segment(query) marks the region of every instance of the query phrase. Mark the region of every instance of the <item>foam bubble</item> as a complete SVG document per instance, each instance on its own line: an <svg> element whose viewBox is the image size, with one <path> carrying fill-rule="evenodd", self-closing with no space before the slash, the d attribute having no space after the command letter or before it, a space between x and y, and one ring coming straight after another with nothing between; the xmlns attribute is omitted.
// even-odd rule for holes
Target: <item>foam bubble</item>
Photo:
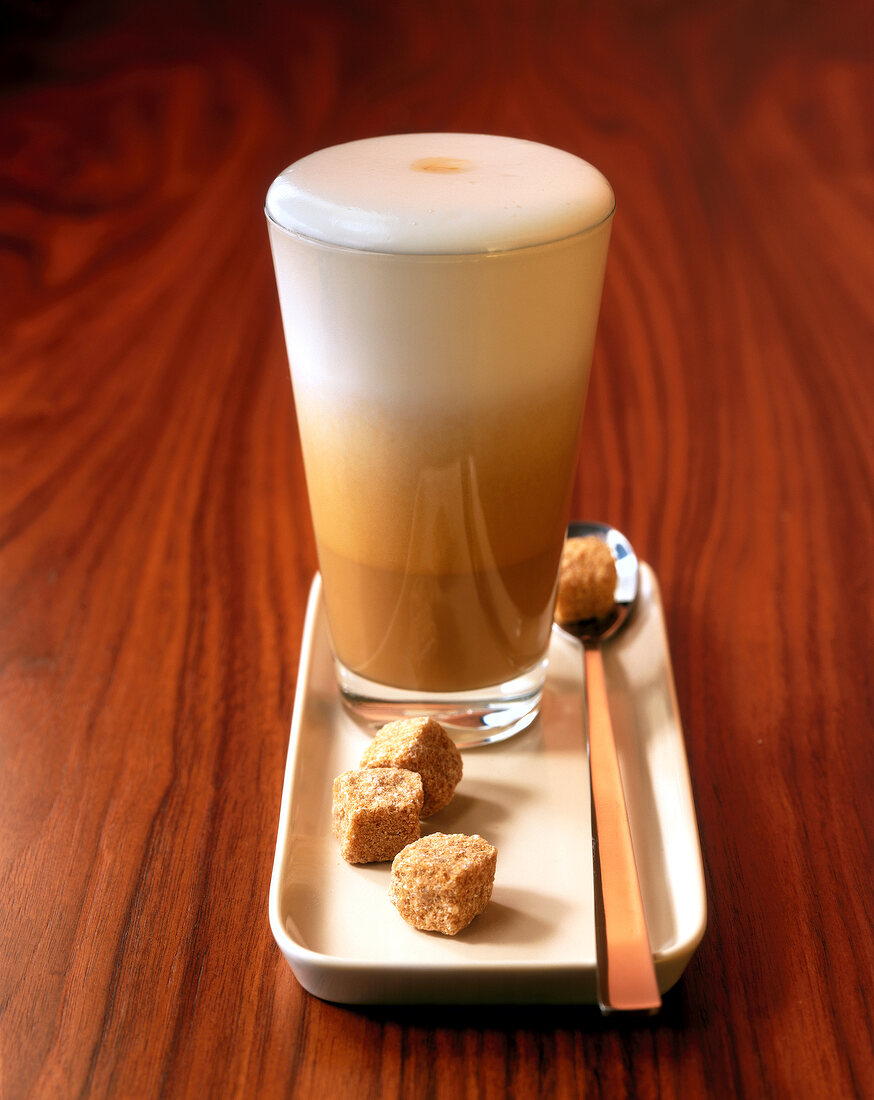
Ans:
<svg viewBox="0 0 874 1100"><path fill-rule="evenodd" d="M605 177L589 163L569 153L539 143L491 135L441 133L394 135L356 141L318 151L289 166L270 186L266 203L267 215L284 229L328 243L363 250L400 253L455 254L510 250L562 239L600 224L613 212L614 195Z"/></svg>

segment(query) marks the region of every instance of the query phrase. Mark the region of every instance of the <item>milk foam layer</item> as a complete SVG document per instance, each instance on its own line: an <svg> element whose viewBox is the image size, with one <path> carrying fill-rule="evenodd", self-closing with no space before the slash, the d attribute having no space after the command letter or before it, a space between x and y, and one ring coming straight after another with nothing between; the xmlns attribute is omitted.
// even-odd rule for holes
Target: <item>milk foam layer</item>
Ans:
<svg viewBox="0 0 874 1100"><path fill-rule="evenodd" d="M474 134L407 134L366 139L324 149L295 162L276 179L267 194L266 209L270 219L291 232L343 247L394 253L459 254L512 250L559 240L597 226L610 216L615 202L609 183L596 168L568 152L520 139Z"/></svg>

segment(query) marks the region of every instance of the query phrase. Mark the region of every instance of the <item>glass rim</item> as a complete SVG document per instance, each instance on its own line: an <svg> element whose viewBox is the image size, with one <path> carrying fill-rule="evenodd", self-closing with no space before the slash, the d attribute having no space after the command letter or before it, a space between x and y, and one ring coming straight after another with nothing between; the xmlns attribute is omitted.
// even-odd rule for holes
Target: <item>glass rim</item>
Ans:
<svg viewBox="0 0 874 1100"><path fill-rule="evenodd" d="M388 251L384 249L359 247L325 240L285 226L270 214L265 201L263 209L267 221L283 233L304 243L315 245L328 249L362 255L414 259L460 259L474 257L492 257L505 256L560 244L591 234L612 220L617 206L614 195L614 201L608 212L597 221L583 228L562 236L509 248L477 249L469 251L412 251L408 250Z"/></svg>

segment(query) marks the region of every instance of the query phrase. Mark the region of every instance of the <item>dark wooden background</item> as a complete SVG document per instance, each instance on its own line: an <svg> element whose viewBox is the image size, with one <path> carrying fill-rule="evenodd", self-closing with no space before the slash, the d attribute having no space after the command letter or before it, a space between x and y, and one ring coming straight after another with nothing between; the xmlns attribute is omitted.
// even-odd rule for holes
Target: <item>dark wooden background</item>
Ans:
<svg viewBox="0 0 874 1100"><path fill-rule="evenodd" d="M17 3L6 4L0 58L0 1082L3 1100L27 1097L871 1097L874 1093L874 511L874 324L874 52L868 4L809 0L369 3ZM574 512L624 527L662 581L707 875L711 921L704 942L656 1021L607 1021L588 1008L344 1008L303 993L271 939L266 906L307 585L316 566L261 202L271 178L290 161L320 146L371 134L415 129L482 130L539 139L591 158L615 184L618 206Z"/></svg>

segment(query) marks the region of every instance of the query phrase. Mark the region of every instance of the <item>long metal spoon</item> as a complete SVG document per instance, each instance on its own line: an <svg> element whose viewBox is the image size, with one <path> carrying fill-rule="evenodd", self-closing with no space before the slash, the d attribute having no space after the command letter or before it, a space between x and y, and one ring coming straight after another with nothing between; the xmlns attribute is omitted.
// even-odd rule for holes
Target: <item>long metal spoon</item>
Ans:
<svg viewBox="0 0 874 1100"><path fill-rule="evenodd" d="M598 1000L603 1013L618 1010L656 1011L661 1004L639 884L609 707L600 645L624 626L638 596L639 564L629 541L617 530L604 524L574 523L568 526L568 538L595 536L606 542L614 556L618 576L613 611L603 619L557 624L583 643L585 662L590 776L595 838L596 883L600 882L601 906L596 906Z"/></svg>

